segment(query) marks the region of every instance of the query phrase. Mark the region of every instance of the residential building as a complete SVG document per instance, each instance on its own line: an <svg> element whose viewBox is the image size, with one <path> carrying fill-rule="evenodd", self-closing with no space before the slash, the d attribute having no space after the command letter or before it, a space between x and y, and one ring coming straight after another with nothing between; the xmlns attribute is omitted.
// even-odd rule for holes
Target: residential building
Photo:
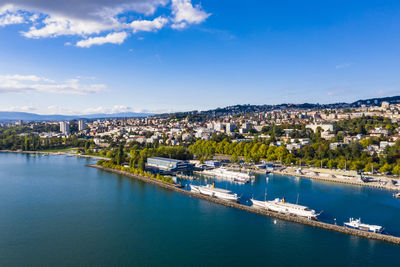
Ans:
<svg viewBox="0 0 400 267"><path fill-rule="evenodd" d="M69 135L70 134L70 130L69 123L67 122L60 122L60 132L65 135Z"/></svg>

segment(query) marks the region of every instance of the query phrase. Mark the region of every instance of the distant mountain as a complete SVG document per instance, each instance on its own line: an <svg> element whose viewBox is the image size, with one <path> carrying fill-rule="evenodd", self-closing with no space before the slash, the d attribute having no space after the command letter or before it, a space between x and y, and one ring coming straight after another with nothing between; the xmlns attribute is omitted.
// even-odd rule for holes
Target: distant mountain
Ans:
<svg viewBox="0 0 400 267"><path fill-rule="evenodd" d="M121 118L140 117L144 117L153 115L154 114L128 112L124 113L106 114L96 114L74 115L43 115L31 113L21 112L4 112L0 111L0 121L15 121L19 120L30 121L59 121L63 120L84 119L110 118Z"/></svg>
<svg viewBox="0 0 400 267"><path fill-rule="evenodd" d="M176 113L160 114L159 116L163 117L174 116L178 118L182 118L190 114L199 114L213 116L221 116L229 114L238 114L260 112L260 113L274 110L295 109L324 109L347 108L352 108L359 107L362 105L370 106L375 105L380 105L385 101L391 104L396 104L400 103L400 96L393 96L391 97L373 98L369 99L359 100L352 103L314 104L313 103L293 104L265 105L238 105L198 112L197 111L180 112ZM122 118L141 117L152 116L155 114L141 113L133 113L133 112L109 114L97 114L75 115L43 115L21 112L0 112L0 121L15 121L19 120L30 121L55 121L79 119L89 119L112 118Z"/></svg>
<svg viewBox="0 0 400 267"><path fill-rule="evenodd" d="M400 96L392 96L394 97L371 98L372 99L359 100L352 103L344 103L320 104L316 103L290 104L288 103L276 105L240 105L230 106L222 108L218 108L200 112L196 111L181 112L177 113L160 114L159 116L164 117L173 116L178 118L182 118L191 115L197 114L209 116L220 116L237 114L252 113L261 113L270 111L274 110L297 109L331 109L352 108L361 107L361 105L372 106L379 106L385 101L391 104L395 104L400 103Z"/></svg>

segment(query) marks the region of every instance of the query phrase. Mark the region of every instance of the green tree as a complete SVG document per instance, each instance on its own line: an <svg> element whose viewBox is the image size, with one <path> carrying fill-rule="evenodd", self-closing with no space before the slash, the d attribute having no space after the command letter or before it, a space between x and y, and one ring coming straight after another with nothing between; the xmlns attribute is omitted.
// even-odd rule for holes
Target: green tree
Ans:
<svg viewBox="0 0 400 267"><path fill-rule="evenodd" d="M392 170L392 166L390 164L386 163L379 169L379 172L383 173L390 172Z"/></svg>
<svg viewBox="0 0 400 267"><path fill-rule="evenodd" d="M239 163L239 159L236 153L235 153L231 156L230 161L233 163L237 163L235 164Z"/></svg>
<svg viewBox="0 0 400 267"><path fill-rule="evenodd" d="M121 165L123 162L124 164L125 156L122 144L120 144L118 148L118 150L116 156L116 163L117 165Z"/></svg>
<svg viewBox="0 0 400 267"><path fill-rule="evenodd" d="M138 163L138 169L142 171L146 170L145 169L145 160L143 156L140 156Z"/></svg>
<svg viewBox="0 0 400 267"><path fill-rule="evenodd" d="M393 174L398 175L400 175L400 166L396 164L393 169L393 171L392 169Z"/></svg>

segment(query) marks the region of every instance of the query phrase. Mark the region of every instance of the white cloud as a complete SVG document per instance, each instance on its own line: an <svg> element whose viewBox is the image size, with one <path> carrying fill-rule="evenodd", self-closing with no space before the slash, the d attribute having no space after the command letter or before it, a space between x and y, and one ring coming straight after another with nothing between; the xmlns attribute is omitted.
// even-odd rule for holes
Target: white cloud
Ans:
<svg viewBox="0 0 400 267"><path fill-rule="evenodd" d="M65 107L57 105L42 106L35 104L27 104L29 105L17 106L13 106L5 107L1 108L1 111L27 112L42 114L51 114L74 115L99 114L112 114L129 112L142 113L149 113L153 114L168 113L173 112L176 110L166 109L157 109L153 110L143 109L135 109L131 107L122 105L117 105L109 107L102 107L104 106L96 107L91 107L84 109L77 110L69 107Z"/></svg>
<svg viewBox="0 0 400 267"><path fill-rule="evenodd" d="M207 13L201 9L200 4L193 6L191 0L172 0L172 12L174 16L173 20L174 24L170 27L177 29L181 29L186 27L190 24L198 24L204 22L211 14Z"/></svg>
<svg viewBox="0 0 400 267"><path fill-rule="evenodd" d="M107 43L114 44L122 44L128 36L129 35L125 32L120 32L116 33L111 33L103 37L93 37L77 42L76 46L80 47L84 47L88 48L94 45L102 45Z"/></svg>
<svg viewBox="0 0 400 267"><path fill-rule="evenodd" d="M112 107L96 107L88 108L83 110L83 114L96 114L101 113L110 114L121 113L130 112L134 112L132 108L127 106L121 105L116 105Z"/></svg>
<svg viewBox="0 0 400 267"><path fill-rule="evenodd" d="M0 26L5 26L15 24L20 24L24 22L24 18L22 15L18 14L5 14L1 16L0 17Z"/></svg>
<svg viewBox="0 0 400 267"><path fill-rule="evenodd" d="M0 75L0 93L29 93L42 92L64 94L82 94L80 95L96 93L106 90L106 86L103 84L93 84L83 83L80 78L71 79L61 82L57 82L47 78L39 77L35 75Z"/></svg>
<svg viewBox="0 0 400 267"><path fill-rule="evenodd" d="M30 27L20 33L27 38L55 38L61 36L80 36L87 39L82 41L90 40L94 44L114 43L119 44L119 41L107 42L112 37L121 37L117 40L122 40L122 32L128 34L131 32L136 33L142 31L150 32L159 30L167 26L176 29L184 28L191 24L198 24L206 20L210 15L201 9L200 4L193 6L191 0L73 0L64 1L44 0L39 1L29 0L0 0L0 26L4 26L12 24L20 24L25 23ZM162 9L163 15L156 17L151 17L161 7L167 7ZM85 46L78 45L81 47L89 47ZM140 18L143 16L148 18Z"/></svg>
<svg viewBox="0 0 400 267"><path fill-rule="evenodd" d="M41 81L46 82L53 82L55 81L42 77L41 77L34 75L0 75L0 81L5 80L11 80L22 81L41 82Z"/></svg>
<svg viewBox="0 0 400 267"><path fill-rule="evenodd" d="M159 30L165 26L168 22L168 19L167 19L163 17L159 17L153 20L137 20L130 23L130 27L132 28L134 33L138 32L139 31L145 31L149 32L152 31Z"/></svg>
<svg viewBox="0 0 400 267"><path fill-rule="evenodd" d="M35 106L31 105L27 105L25 106L13 106L5 107L1 109L2 111L19 112L32 112L37 111L37 108Z"/></svg>
<svg viewBox="0 0 400 267"><path fill-rule="evenodd" d="M82 36L94 34L98 34L102 32L116 29L121 28L118 21L110 17L108 21L102 21L79 19L74 18L74 19L62 16L55 15L46 18L42 21L45 26L39 28L35 26L30 27L29 31L21 33L28 38L41 38L50 37L54 38L63 35L77 35Z"/></svg>

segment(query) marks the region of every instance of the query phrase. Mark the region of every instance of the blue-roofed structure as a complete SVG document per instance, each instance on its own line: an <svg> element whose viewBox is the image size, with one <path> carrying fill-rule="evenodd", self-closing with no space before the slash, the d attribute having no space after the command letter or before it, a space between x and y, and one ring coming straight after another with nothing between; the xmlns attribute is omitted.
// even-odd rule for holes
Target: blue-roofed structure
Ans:
<svg viewBox="0 0 400 267"><path fill-rule="evenodd" d="M166 158L158 157L151 157L147 159L147 166L150 167L156 168L162 171L167 172L184 171L189 170L191 166L188 162L180 160Z"/></svg>

